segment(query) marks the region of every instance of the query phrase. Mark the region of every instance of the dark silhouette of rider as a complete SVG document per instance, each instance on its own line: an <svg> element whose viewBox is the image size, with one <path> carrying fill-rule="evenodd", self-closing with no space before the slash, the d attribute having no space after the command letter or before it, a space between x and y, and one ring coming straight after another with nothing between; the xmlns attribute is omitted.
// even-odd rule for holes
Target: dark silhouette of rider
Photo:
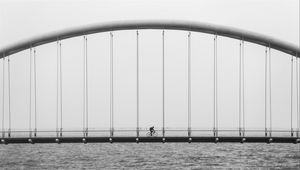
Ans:
<svg viewBox="0 0 300 170"><path fill-rule="evenodd" d="M150 136L152 136L155 130L154 131L154 126L153 126L149 128L150 134Z"/></svg>

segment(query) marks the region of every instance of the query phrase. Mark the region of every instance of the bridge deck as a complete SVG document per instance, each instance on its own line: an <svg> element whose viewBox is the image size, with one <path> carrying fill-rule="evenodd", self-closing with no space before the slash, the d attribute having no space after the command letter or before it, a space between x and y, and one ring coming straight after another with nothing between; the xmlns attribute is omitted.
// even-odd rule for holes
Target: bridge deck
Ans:
<svg viewBox="0 0 300 170"><path fill-rule="evenodd" d="M201 142L205 143L209 142L216 143L221 142L244 143L300 143L300 138L294 137L225 137L219 136L221 137L138 137L140 138L134 137L85 137L87 138L79 137L47 137L19 138L21 137L15 138L5 138L1 139L1 144L18 143L115 143L113 142L120 143L120 142L127 143L149 143L180 142L187 142L191 143L196 142Z"/></svg>

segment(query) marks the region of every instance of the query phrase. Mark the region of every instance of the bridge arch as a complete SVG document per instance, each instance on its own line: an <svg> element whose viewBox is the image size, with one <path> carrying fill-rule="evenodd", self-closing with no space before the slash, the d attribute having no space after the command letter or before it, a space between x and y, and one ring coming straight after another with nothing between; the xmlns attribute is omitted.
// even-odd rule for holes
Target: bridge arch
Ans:
<svg viewBox="0 0 300 170"><path fill-rule="evenodd" d="M153 20L147 21L119 21L113 22L103 23L92 25L88 25L76 28L73 28L44 35L40 36L11 45L4 48L0 50L1 58L11 55L30 48L57 41L57 40L61 40L79 36L110 31L127 30L154 29L158 29L181 30L199 32L227 37L235 39L242 40L253 43L272 48L294 56L299 56L300 50L297 46L268 36L235 28L222 26L211 24L198 22L194 22L174 20Z"/></svg>
<svg viewBox="0 0 300 170"><path fill-rule="evenodd" d="M294 45L263 35L234 28L214 25L210 24L182 21L167 21L159 20L155 21L151 21L122 21L105 23L80 27L47 34L9 46L0 50L0 59L3 58L3 85L5 78L5 58L22 51L30 49L30 59L32 55L31 49L33 48L33 64L34 80L30 77L30 89L34 87L34 95L36 95L36 89L35 47L53 42L57 42L57 78L57 101L60 105L60 114L57 110L56 128L57 138L55 142L59 143L63 133L62 118L62 105L61 46L60 41L70 38L84 36L84 70L83 91L84 95L83 100L83 137L82 142L87 143L86 139L88 132L87 93L88 95L87 84L87 40L86 35L107 32L111 32L110 37L110 110L110 138L101 138L102 140L111 142L115 140L114 130L113 105L113 59L113 31L128 30L132 30L157 29L162 30L163 76L162 80L163 102L163 113L162 138L157 138L157 141L192 141L191 128L191 78L190 74L191 40L191 36L190 32L196 32L214 35L214 74L213 78L214 108L214 112L213 138L193 138L199 141L207 140L215 142L219 141L219 137L218 132L223 130L218 130L218 122L217 101L218 97L217 93L218 89L217 80L217 36L227 37L233 39L240 40L239 77L239 131L239 136L235 138L222 138L220 141L238 141L245 142L246 138L240 139L245 136L244 89L244 67L242 63L244 62L244 41L260 45L266 47L265 54L266 59L265 66L265 108L270 108L268 112L270 116L269 127L267 127L267 109L265 111L265 129L260 131L265 132L264 138L256 138L252 141L269 142L273 142L272 133L271 102L271 68L270 59L271 55L270 50L271 48L282 52L291 56L291 122L291 127L290 131L291 137L285 138L278 138L274 142L295 142L294 134L297 133L297 142L300 142L299 138L299 122L297 122L297 130L293 129L293 91L294 87L293 74L294 70L293 65L294 56L299 58L300 49ZM164 110L164 73L164 30L169 30L188 31L188 78L188 93L188 121L187 136L183 138L171 138L165 139ZM137 104L137 117L136 138L123 138L119 140L139 142L140 133L139 118L139 104ZM139 75L138 30L137 32L137 90L137 103L139 100ZM28 142L33 143L31 132L36 138L37 128L35 119L35 128L33 132L31 129L31 124L30 122L29 138ZM2 130L4 139L7 132L10 140L11 127L10 118L8 131ZM10 60L8 58L7 65L8 88L10 85L9 71L10 69L9 64ZM59 130L58 119L59 114L61 116L60 121L61 125ZM8 89L9 106L10 106L10 88ZM75 138L71 141L81 141L80 138ZM30 76L32 75L31 64L30 66ZM298 78L298 67L296 73ZM54 142L52 138L48 141ZM297 88L299 82L297 78ZM299 113L297 110L297 115L299 118ZM30 102L33 101L30 96ZM34 97L34 102L36 101L36 97ZM297 89L297 97L299 96ZM21 140L27 141L25 138ZM34 85L31 85L32 80Z"/></svg>

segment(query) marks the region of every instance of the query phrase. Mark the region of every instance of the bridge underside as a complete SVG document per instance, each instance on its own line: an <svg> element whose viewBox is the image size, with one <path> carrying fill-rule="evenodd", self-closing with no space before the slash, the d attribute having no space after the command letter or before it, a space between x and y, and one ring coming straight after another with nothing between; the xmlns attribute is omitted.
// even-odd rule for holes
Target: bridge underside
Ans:
<svg viewBox="0 0 300 170"><path fill-rule="evenodd" d="M58 137L60 138L52 137L45 137L23 138L4 138L1 140L1 144L20 143L78 143L166 143L173 143L180 142L185 143L183 142L192 143L194 142L199 143L217 143L221 142L222 143L226 142L237 143L292 143L297 144L295 143L300 143L300 139L296 137L223 137L218 137L138 137L140 138L134 137L84 137L86 138L80 137Z"/></svg>

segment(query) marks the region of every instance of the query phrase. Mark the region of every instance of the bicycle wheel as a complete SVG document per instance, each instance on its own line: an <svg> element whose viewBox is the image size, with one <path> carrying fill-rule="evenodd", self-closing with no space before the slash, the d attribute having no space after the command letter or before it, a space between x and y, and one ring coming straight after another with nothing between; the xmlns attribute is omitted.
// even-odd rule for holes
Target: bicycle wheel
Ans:
<svg viewBox="0 0 300 170"><path fill-rule="evenodd" d="M152 137L151 132L147 132L146 135L147 137L151 137L151 135Z"/></svg>
<svg viewBox="0 0 300 170"><path fill-rule="evenodd" d="M156 131L152 132L152 134L151 136L151 132L147 132L146 135L148 137L154 137L158 136L157 132Z"/></svg>
<svg viewBox="0 0 300 170"><path fill-rule="evenodd" d="M155 130L152 134L153 138L154 137L158 136L158 134Z"/></svg>

